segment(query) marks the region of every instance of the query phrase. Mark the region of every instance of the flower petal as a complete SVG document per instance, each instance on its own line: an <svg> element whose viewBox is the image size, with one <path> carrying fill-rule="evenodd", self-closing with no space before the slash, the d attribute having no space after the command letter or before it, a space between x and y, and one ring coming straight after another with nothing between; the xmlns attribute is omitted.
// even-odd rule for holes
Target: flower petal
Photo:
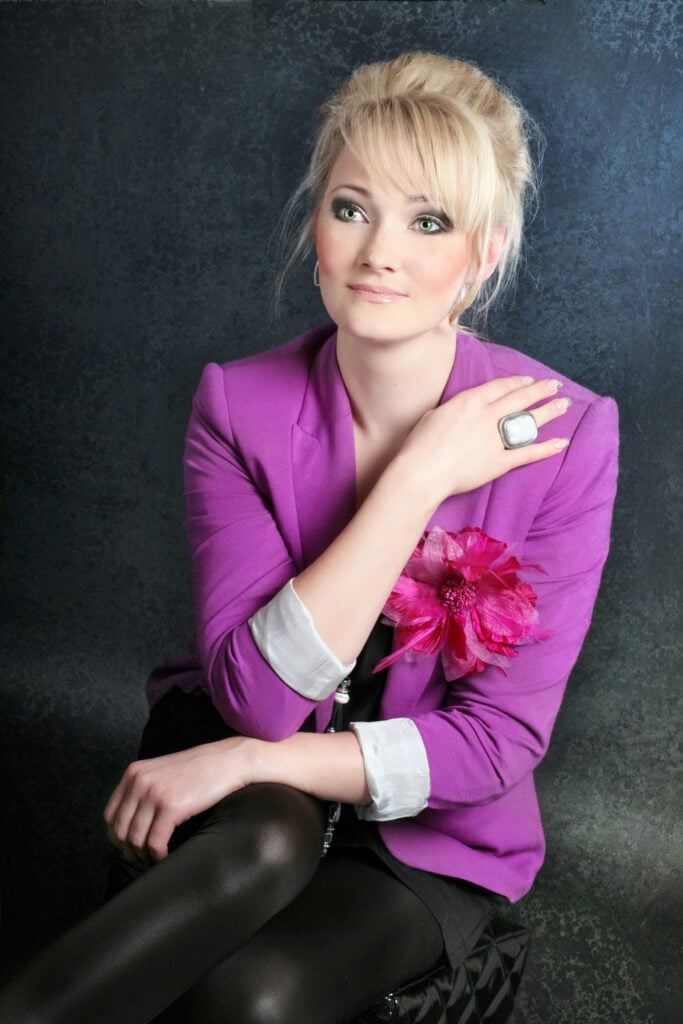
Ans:
<svg viewBox="0 0 683 1024"><path fill-rule="evenodd" d="M537 598L531 586L519 578L518 570L527 569L544 572L539 566L524 565L509 552L505 543L489 537L478 527L468 527L456 534L434 527L419 542L385 605L384 615L396 628L396 649L375 668L376 672L404 656L410 661L441 652L446 679L453 679L479 672L491 665L502 669L509 658L517 656L514 646L546 638L550 634L538 628ZM440 589L448 580L450 595L447 602ZM463 579L468 585L460 595L459 588Z"/></svg>

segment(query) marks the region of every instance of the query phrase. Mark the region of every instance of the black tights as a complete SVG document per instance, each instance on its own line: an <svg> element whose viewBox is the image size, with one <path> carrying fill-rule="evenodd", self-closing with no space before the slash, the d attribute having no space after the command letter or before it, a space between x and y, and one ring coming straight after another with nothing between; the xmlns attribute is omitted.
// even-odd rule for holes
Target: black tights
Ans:
<svg viewBox="0 0 683 1024"><path fill-rule="evenodd" d="M0 1020L18 1024L210 1024L338 1024L351 1020L393 988L431 969L442 952L441 929L429 909L369 852L338 849L320 861L323 809L317 800L288 787L264 783L244 789L216 805L189 839L42 953L0 995Z"/></svg>

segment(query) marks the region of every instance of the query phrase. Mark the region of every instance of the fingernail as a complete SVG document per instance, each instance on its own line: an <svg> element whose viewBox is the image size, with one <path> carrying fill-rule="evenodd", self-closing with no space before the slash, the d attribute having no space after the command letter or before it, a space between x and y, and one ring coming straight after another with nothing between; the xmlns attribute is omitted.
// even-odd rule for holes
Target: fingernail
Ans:
<svg viewBox="0 0 683 1024"><path fill-rule="evenodd" d="M525 385L528 385L533 384L535 379L531 376L524 376L523 375L522 380Z"/></svg>
<svg viewBox="0 0 683 1024"><path fill-rule="evenodd" d="M569 446L570 441L569 438L562 438L555 441L554 446L557 450L562 450Z"/></svg>
<svg viewBox="0 0 683 1024"><path fill-rule="evenodd" d="M567 396L562 398L558 400L556 404L559 409L565 410L571 406L572 402L571 398Z"/></svg>
<svg viewBox="0 0 683 1024"><path fill-rule="evenodd" d="M548 380L548 385L555 390L560 390L563 386L563 382L559 380L555 379Z"/></svg>

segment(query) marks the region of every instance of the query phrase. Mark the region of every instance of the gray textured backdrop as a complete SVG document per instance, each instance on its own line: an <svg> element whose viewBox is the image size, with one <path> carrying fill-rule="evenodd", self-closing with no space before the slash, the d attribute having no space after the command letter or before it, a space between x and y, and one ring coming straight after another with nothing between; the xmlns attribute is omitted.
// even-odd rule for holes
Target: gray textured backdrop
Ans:
<svg viewBox="0 0 683 1024"><path fill-rule="evenodd" d="M107 849L99 816L109 792L133 751L145 711L142 684L153 662L183 650L193 624L182 521L180 453L190 399L203 365L267 347L324 318L307 267L292 277L279 324L270 313L275 260L269 242L283 204L302 171L315 107L356 64L420 48L468 58L497 73L523 100L547 133L543 196L518 290L491 318L489 332L619 401L623 428L623 466L611 557L590 638L569 689L549 756L538 775L550 854L534 891L517 910L534 931L534 950L515 1015L516 1024L674 1024L680 939L681 828L676 789L680 725L680 581L681 438L672 419L680 404L680 255L677 247L675 178L681 171L675 107L680 113L679 6L674 0L472 0L468 2L113 2L0 3L3 187L3 417L6 429L6 498L3 515L7 594L1 747L4 971L98 901Z"/></svg>

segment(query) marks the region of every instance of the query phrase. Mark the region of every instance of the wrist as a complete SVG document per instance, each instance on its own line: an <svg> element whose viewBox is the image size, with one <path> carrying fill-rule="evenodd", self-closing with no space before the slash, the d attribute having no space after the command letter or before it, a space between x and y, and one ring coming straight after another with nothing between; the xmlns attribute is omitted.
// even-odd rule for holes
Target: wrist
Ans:
<svg viewBox="0 0 683 1024"><path fill-rule="evenodd" d="M262 740L254 739L249 741L251 745L248 754L251 783L275 783L290 786L294 788L304 788L301 784L301 745L300 736L314 736L318 734L304 734L296 733L291 736L280 740Z"/></svg>
<svg viewBox="0 0 683 1024"><path fill-rule="evenodd" d="M275 765L278 743L254 738L249 738L245 740L246 745L244 753L245 759L245 770L248 777L248 784L280 781L277 777L276 765Z"/></svg>
<svg viewBox="0 0 683 1024"><path fill-rule="evenodd" d="M393 489L396 493L399 502L405 506L404 510L407 516L414 519L421 532L446 495L441 494L425 472L424 460L421 466L416 462L413 452L402 449L389 464L379 481L380 486L384 485Z"/></svg>

